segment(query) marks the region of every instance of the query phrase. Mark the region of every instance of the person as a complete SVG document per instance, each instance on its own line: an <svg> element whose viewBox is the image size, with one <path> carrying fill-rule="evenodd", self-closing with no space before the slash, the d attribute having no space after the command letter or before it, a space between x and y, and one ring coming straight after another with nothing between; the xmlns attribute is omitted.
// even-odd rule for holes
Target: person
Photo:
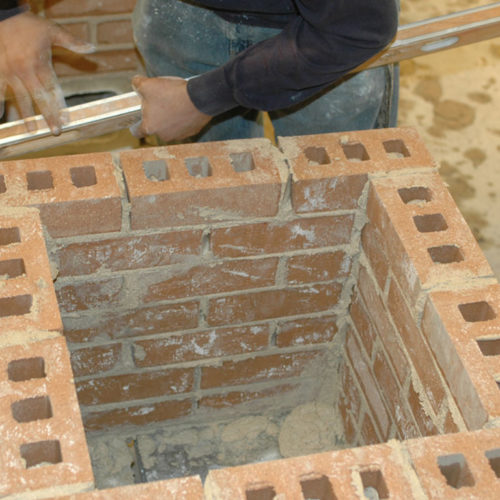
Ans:
<svg viewBox="0 0 500 500"><path fill-rule="evenodd" d="M294 135L395 126L397 109L397 68L383 67L348 76L349 72L374 56L390 43L397 31L398 0L238 0L138 0L133 14L133 25L136 45L145 62L149 78L137 77L133 80L134 87L143 97L143 120L135 129L138 136L155 133L166 141L197 135L196 140L215 140L262 136L262 127L255 119L257 110L269 112L277 135Z"/></svg>
<svg viewBox="0 0 500 500"><path fill-rule="evenodd" d="M79 40L57 25L30 12L28 4L20 0L0 0L0 118L3 114L4 99L8 89L13 96L20 115L25 118L35 115L33 103L44 116L53 134L59 135L66 116L61 112L65 106L64 97L52 65L51 57L52 46L60 46L77 53L85 54L95 50L92 44ZM33 131L34 123L26 121L28 130Z"/></svg>
<svg viewBox="0 0 500 500"><path fill-rule="evenodd" d="M391 67L379 68L349 76L351 71L380 52L395 37L398 15L397 0L200 0L138 0L133 17L134 33L138 49L145 61L148 77L136 76L131 82L142 98L142 120L132 129L138 137L156 133L165 142L195 137L199 141L262 136L262 128L255 119L257 111L268 111L278 135L291 135L388 126L393 123L397 106L397 75ZM15 78L5 78L3 70L13 65L0 65L0 77L14 88L15 95L20 97L24 116L28 115L27 94L31 95L43 113L48 115L57 130L57 117L48 109L47 101L56 102L58 90L51 71L46 69L44 78L25 78L28 72L18 72ZM26 12L0 22L0 43L8 38L2 36L3 24L30 14ZM55 37L45 37L43 64L47 68L47 41L62 43ZM76 45L70 50L85 52L84 47ZM19 8L17 1L8 0L12 7ZM19 91L19 81L26 82Z"/></svg>

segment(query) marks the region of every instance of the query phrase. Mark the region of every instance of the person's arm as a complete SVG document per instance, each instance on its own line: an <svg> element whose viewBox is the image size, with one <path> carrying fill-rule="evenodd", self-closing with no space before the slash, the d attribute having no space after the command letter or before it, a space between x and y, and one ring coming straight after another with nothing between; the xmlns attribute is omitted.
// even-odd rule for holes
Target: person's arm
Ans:
<svg viewBox="0 0 500 500"><path fill-rule="evenodd" d="M133 134L139 137L155 133L166 141L185 138L197 133L209 122L210 118L238 106L266 111L286 108L299 103L314 95L378 53L389 44L396 34L398 18L397 0L296 0L295 4L300 14L276 36L256 44L239 54L221 67L186 81L179 82L179 79L138 77L133 80L134 86L143 98L143 121L133 128Z"/></svg>
<svg viewBox="0 0 500 500"><path fill-rule="evenodd" d="M63 94L52 66L52 58L51 49L53 45L61 46L78 53L89 53L95 49L91 44L78 40L69 33L50 21L41 18L29 12L25 2L6 0L3 4L0 14L0 60L0 108L2 107L5 94L9 88L15 100L16 105L22 117L26 118L34 114L33 101L44 116L54 135L60 133L63 122L61 110L65 105Z"/></svg>
<svg viewBox="0 0 500 500"><path fill-rule="evenodd" d="M199 110L211 115L215 115L240 105L248 108L268 111L285 108L303 101L341 78L361 64L374 56L390 43L397 31L398 13L396 0L296 0L296 5L300 15L276 36L254 45L238 55L223 66L189 81L188 90L191 100Z"/></svg>

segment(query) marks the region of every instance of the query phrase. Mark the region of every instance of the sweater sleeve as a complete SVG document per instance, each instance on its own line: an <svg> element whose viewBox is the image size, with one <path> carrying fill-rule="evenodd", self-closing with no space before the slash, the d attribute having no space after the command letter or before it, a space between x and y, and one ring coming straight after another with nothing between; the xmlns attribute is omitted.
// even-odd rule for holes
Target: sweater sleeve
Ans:
<svg viewBox="0 0 500 500"><path fill-rule="evenodd" d="M26 3L19 0L0 0L0 21L2 21L20 13L24 12L29 10L29 5Z"/></svg>
<svg viewBox="0 0 500 500"><path fill-rule="evenodd" d="M254 45L236 56L223 66L188 81L188 92L195 106L204 113L213 116L240 105L248 108L268 111L285 108L301 102L317 93L381 51L396 36L398 17L397 0L295 0L299 14L277 35Z"/></svg>

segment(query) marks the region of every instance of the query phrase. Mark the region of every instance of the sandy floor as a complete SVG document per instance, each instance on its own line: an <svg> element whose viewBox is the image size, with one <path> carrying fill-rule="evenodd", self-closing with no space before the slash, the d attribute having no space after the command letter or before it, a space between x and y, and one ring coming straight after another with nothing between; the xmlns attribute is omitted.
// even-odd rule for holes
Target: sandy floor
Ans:
<svg viewBox="0 0 500 500"><path fill-rule="evenodd" d="M500 124L496 110L500 110L500 37L493 40L417 58L401 64L401 83L399 124L416 127L434 157L440 165L440 173L449 185L449 189L490 263L496 275L500 278L500 224L498 217L500 210L500 161ZM485 0L402 0L401 24L491 3Z"/></svg>

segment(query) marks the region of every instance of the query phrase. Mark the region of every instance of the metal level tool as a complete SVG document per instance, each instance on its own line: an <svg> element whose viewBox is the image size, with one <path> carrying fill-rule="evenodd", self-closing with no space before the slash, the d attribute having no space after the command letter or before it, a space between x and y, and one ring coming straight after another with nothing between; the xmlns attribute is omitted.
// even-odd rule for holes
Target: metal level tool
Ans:
<svg viewBox="0 0 500 500"><path fill-rule="evenodd" d="M68 119L59 136L53 136L43 117L39 115L27 119L7 123L0 126L0 160L92 137L127 128L141 118L141 100L137 93L131 92L120 95L66 108ZM356 71L397 62L432 53L494 38L500 35L500 1L491 4L443 16L405 25L399 28L395 40L386 50L358 68ZM28 133L25 121L32 121L35 125L36 131Z"/></svg>

